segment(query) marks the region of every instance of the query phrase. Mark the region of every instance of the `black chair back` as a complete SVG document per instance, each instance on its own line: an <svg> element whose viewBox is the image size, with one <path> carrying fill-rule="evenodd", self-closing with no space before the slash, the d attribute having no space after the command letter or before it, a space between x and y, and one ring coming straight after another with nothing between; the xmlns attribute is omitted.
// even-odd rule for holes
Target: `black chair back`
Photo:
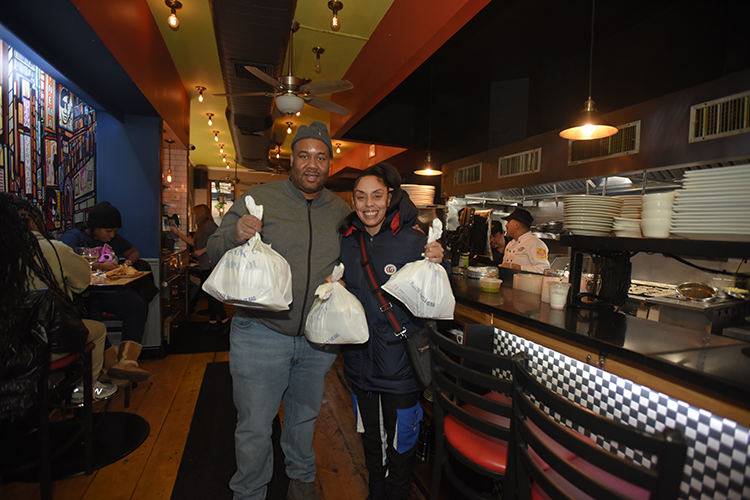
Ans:
<svg viewBox="0 0 750 500"><path fill-rule="evenodd" d="M530 371L531 358L525 352L513 356L513 429L515 445L513 451L518 477L518 499L531 499L530 479L553 500L571 498L572 487L596 499L632 499L633 495L662 500L677 498L685 461L687 445L680 431L665 429L664 434L651 434L597 414L559 395L546 387L535 378ZM597 436L604 442L625 443L630 449L642 452L646 464L622 457L599 446L592 438L584 436L581 432L591 436ZM560 456L559 449L553 449L548 439L539 439L539 430L576 456L571 459ZM531 422L538 428L532 431ZM538 456L532 456L530 449Z"/></svg>
<svg viewBox="0 0 750 500"><path fill-rule="evenodd" d="M508 476L513 477L509 470L501 474L481 466L465 456L445 438L445 420L449 415L462 424L487 436L507 443L511 436L508 424L512 415L510 400L506 397L512 390L512 384L510 380L499 377L498 373L511 373L512 363L510 358L499 356L490 351L483 351L457 344L453 337L447 338L430 326L431 355L432 359L436 438L436 452L431 489L431 498L437 498L443 471L446 476L461 493L469 498L487 498L466 481L453 468L448 457L453 457L466 467L490 479L503 481L505 492ZM497 423L504 418L506 423Z"/></svg>

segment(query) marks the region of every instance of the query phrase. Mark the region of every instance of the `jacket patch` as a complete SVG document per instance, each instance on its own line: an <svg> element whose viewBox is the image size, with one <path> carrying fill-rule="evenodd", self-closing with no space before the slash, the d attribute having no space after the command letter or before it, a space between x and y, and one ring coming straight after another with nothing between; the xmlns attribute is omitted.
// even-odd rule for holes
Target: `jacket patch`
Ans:
<svg viewBox="0 0 750 500"><path fill-rule="evenodd" d="M388 275L392 275L397 271L397 267L393 264L387 264L384 268L384 272Z"/></svg>
<svg viewBox="0 0 750 500"><path fill-rule="evenodd" d="M519 252L523 252L525 249L525 247L522 247L517 250Z"/></svg>
<svg viewBox="0 0 750 500"><path fill-rule="evenodd" d="M538 259L546 259L547 257L547 251L543 248L540 247L536 248L536 255Z"/></svg>

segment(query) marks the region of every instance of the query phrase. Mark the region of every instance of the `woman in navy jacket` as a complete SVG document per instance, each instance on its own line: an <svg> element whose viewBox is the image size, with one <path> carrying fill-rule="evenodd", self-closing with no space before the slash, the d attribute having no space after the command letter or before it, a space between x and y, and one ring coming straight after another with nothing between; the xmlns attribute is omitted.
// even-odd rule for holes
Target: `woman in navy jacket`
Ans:
<svg viewBox="0 0 750 500"><path fill-rule="evenodd" d="M342 261L345 267L343 280L348 290L358 298L364 307L369 327L370 339L364 344L342 346L345 374L352 384L354 409L358 432L362 433L366 464L369 472L369 500L400 500L408 498L411 485L411 475L422 412L419 402L420 393L402 342L395 334L367 281L362 266L360 235L364 234L365 245L380 285L384 284L392 274L409 262L423 259L423 254L434 262L442 262L443 250L437 241L426 247L426 235L415 227L418 214L416 207L400 187L400 176L393 166L380 163L364 171L354 183L353 196L354 211L342 222ZM400 325L412 333L424 327L425 320L413 316L401 302L383 292L392 305L394 313Z"/></svg>

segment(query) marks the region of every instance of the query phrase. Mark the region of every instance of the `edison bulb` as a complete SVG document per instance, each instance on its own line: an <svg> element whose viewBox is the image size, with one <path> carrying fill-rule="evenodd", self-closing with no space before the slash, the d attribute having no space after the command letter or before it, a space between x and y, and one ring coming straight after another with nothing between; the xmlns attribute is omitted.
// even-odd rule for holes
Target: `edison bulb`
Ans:
<svg viewBox="0 0 750 500"><path fill-rule="evenodd" d="M178 29L180 24L179 20L176 15L174 11L168 16L167 20L170 27L174 30Z"/></svg>
<svg viewBox="0 0 750 500"><path fill-rule="evenodd" d="M337 14L334 14L332 18L331 25L331 29L334 31L338 31L340 28L340 26Z"/></svg>
<svg viewBox="0 0 750 500"><path fill-rule="evenodd" d="M595 125L588 124L581 127L581 130L584 135L584 136L589 137L593 134L596 129Z"/></svg>
<svg viewBox="0 0 750 500"><path fill-rule="evenodd" d="M199 102L203 102L203 95L202 91L201 91L198 98Z"/></svg>

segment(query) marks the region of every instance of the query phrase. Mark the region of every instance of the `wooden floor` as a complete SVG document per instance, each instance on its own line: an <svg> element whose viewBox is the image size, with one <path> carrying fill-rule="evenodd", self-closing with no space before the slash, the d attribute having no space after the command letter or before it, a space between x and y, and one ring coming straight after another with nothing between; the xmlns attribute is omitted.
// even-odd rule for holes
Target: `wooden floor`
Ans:
<svg viewBox="0 0 750 500"><path fill-rule="evenodd" d="M207 363L228 360L228 352L198 354L172 355L160 360L142 362L142 367L151 373L150 378L132 391L130 409L124 409L122 391L115 395L108 410L133 412L145 418L150 425L150 435L137 450L125 458L92 474L53 482L53 500L170 500ZM351 399L346 389L340 360L327 375L323 402L316 429L314 443L317 459L317 475L316 484L319 496L325 500L364 500L367 495L367 477L360 437L356 434L351 409ZM23 483L0 484L0 500L30 500L39 498L39 484ZM425 500L416 485L412 487L411 500ZM104 403L95 403L95 411L103 409Z"/></svg>

